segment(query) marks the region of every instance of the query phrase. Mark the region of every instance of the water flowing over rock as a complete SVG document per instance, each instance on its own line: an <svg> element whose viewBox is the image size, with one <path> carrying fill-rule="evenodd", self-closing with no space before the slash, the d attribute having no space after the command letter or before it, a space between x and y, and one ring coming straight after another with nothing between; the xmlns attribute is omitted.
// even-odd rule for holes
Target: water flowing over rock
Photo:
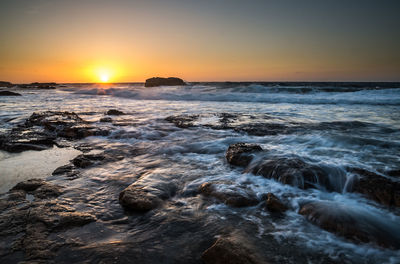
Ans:
<svg viewBox="0 0 400 264"><path fill-rule="evenodd" d="M233 186L228 184L215 182L208 182L202 184L199 188L199 192L204 195L213 197L230 206L235 207L240 207L253 206L259 203L259 201L254 193L249 189L243 187L237 186Z"/></svg>
<svg viewBox="0 0 400 264"><path fill-rule="evenodd" d="M229 163L233 165L244 167L245 167L250 163L253 158L253 154L254 152L258 152L263 150L259 145L246 143L238 143L230 145L226 153L226 158L228 162Z"/></svg>
<svg viewBox="0 0 400 264"><path fill-rule="evenodd" d="M393 206L400 207L400 182L395 182L385 177L369 171L359 168L348 168L349 172L356 174L358 177L354 184L354 192L360 193L364 195L368 198L376 201L387 206Z"/></svg>
<svg viewBox="0 0 400 264"><path fill-rule="evenodd" d="M309 221L327 231L337 234L355 242L369 243L371 242L384 247L395 249L400 249L400 232L396 223L391 222L391 220L383 218L383 215L379 217L368 212L367 209L348 206L341 204L325 201L327 202L312 202L304 204L299 210L299 214L305 216Z"/></svg>
<svg viewBox="0 0 400 264"><path fill-rule="evenodd" d="M21 94L9 91L0 91L0 96L21 96Z"/></svg>
<svg viewBox="0 0 400 264"><path fill-rule="evenodd" d="M285 204L283 204L281 200L272 193L268 193L267 195L266 206L269 211L279 213L285 212L288 208Z"/></svg>
<svg viewBox="0 0 400 264"><path fill-rule="evenodd" d="M346 179L345 175L340 173L340 171L335 171L335 178L331 179L328 169L324 169L320 166L309 163L302 159L296 156L290 157L277 157L271 156L263 159L252 165L246 169L246 172L251 172L257 175L261 175L267 178L276 180L282 183L298 187L302 189L314 188L319 189L325 189L329 191L333 191L342 192Z"/></svg>
<svg viewBox="0 0 400 264"><path fill-rule="evenodd" d="M182 79L175 77L161 78L163 77L155 77L147 79L146 79L145 83L145 87L167 86L177 86L186 85L186 84Z"/></svg>

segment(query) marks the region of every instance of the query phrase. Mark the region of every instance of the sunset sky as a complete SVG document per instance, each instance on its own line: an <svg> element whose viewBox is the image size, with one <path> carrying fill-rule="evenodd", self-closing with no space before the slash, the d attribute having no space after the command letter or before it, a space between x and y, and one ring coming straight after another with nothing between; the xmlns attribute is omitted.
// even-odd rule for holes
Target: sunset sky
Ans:
<svg viewBox="0 0 400 264"><path fill-rule="evenodd" d="M51 81L62 82L95 82L107 77L114 82L142 81L153 76L177 76L189 81L395 81L400 81L400 1L371 1L367 0L353 1L330 0L278 1L198 1L70 0L0 0L0 80L15 82Z"/></svg>

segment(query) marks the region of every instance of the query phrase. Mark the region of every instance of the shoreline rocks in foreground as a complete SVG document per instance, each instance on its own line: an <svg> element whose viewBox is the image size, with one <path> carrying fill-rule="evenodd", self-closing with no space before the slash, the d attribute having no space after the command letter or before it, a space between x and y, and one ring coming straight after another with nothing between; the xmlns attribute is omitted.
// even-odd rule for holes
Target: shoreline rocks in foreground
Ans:
<svg viewBox="0 0 400 264"><path fill-rule="evenodd" d="M145 87L149 87L166 86L179 86L186 85L186 84L182 79L175 77L170 77L166 78L160 77L154 77L152 78L146 79L145 83Z"/></svg>

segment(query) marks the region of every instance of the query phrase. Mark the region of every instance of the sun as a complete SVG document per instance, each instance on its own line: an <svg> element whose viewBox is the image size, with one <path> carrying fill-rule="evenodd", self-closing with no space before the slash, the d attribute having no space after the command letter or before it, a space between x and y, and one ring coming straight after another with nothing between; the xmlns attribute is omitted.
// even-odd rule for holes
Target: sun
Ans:
<svg viewBox="0 0 400 264"><path fill-rule="evenodd" d="M104 73L99 76L100 77L100 81L104 83L105 83L109 82L110 78L109 74Z"/></svg>
<svg viewBox="0 0 400 264"><path fill-rule="evenodd" d="M111 69L105 68L101 68L96 70L97 80L102 83L109 83L113 74L112 73Z"/></svg>

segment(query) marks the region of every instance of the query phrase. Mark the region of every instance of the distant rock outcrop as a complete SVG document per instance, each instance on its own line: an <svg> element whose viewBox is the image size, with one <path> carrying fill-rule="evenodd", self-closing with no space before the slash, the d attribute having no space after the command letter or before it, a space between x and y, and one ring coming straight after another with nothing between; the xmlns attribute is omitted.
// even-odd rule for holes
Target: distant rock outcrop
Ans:
<svg viewBox="0 0 400 264"><path fill-rule="evenodd" d="M0 91L0 96L21 96L21 94L9 91Z"/></svg>
<svg viewBox="0 0 400 264"><path fill-rule="evenodd" d="M11 82L1 81L0 82L0 87L12 87L13 85Z"/></svg>
<svg viewBox="0 0 400 264"><path fill-rule="evenodd" d="M186 84L182 79L175 77L164 78L160 77L154 77L146 80L145 85L145 87L167 86L173 86L186 85Z"/></svg>

